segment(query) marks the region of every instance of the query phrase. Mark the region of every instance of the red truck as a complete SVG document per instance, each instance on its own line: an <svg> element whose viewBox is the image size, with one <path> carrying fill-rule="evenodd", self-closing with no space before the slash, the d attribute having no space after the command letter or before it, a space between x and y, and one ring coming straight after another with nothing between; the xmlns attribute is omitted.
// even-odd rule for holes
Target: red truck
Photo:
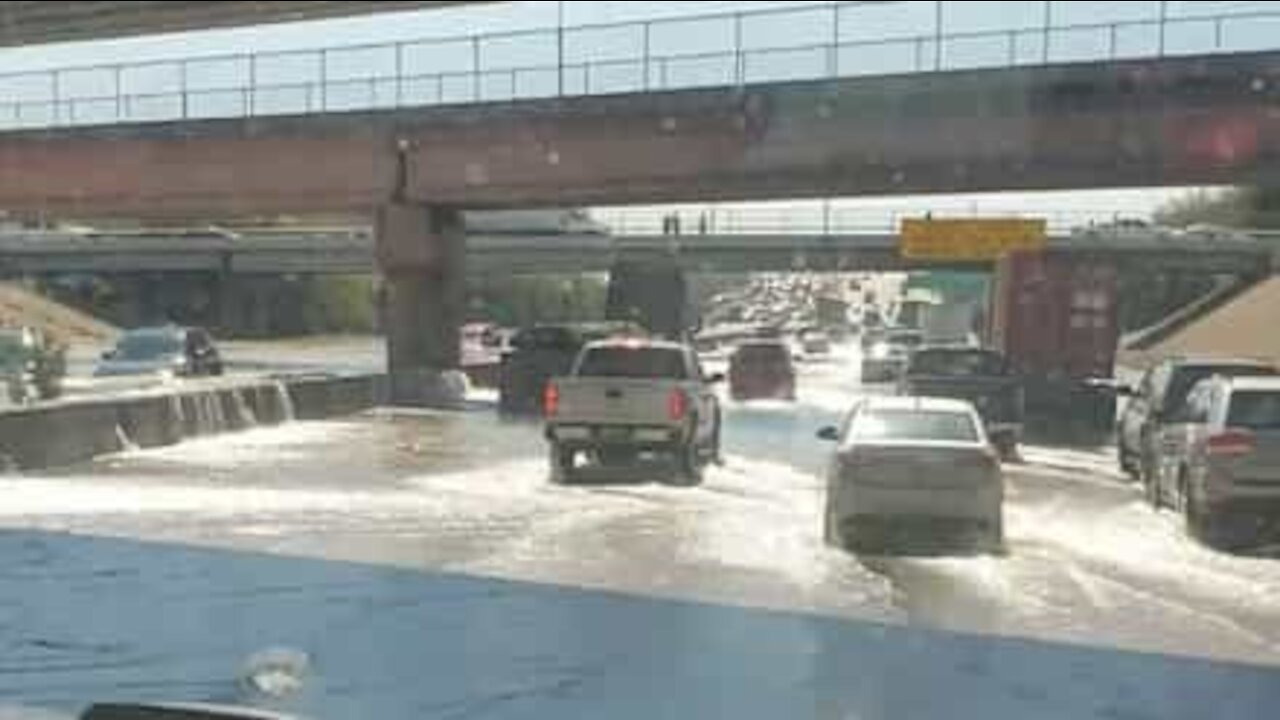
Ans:
<svg viewBox="0 0 1280 720"><path fill-rule="evenodd" d="M987 344L1001 352L1024 383L1026 419L1032 428L1057 430L1073 438L1104 436L1114 426L1115 398L1112 392L1089 381L1096 378L1108 378L1113 375L1119 332L1117 271L1113 264L1085 253L1048 251L1011 253L997 263L992 284L986 329Z"/></svg>

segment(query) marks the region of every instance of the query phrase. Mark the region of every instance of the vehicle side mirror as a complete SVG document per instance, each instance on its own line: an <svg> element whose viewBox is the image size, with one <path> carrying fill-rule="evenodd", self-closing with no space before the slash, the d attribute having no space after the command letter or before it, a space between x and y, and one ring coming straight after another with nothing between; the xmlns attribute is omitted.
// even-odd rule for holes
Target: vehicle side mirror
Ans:
<svg viewBox="0 0 1280 720"><path fill-rule="evenodd" d="M839 435L839 430L834 426L827 426L820 429L816 434L817 439L829 442L838 442L840 438Z"/></svg>
<svg viewBox="0 0 1280 720"><path fill-rule="evenodd" d="M717 372L711 374L706 378L706 382L710 384L717 384L725 382L726 378L724 373Z"/></svg>
<svg viewBox="0 0 1280 720"><path fill-rule="evenodd" d="M1139 394L1136 388L1113 378L1090 378L1085 381L1085 385L1090 388L1107 391L1119 397L1134 397Z"/></svg>

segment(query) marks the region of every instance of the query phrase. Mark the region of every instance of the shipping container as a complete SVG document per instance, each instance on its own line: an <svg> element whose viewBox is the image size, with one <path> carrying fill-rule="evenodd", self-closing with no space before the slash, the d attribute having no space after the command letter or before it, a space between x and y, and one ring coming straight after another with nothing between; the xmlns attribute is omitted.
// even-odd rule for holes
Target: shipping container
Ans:
<svg viewBox="0 0 1280 720"><path fill-rule="evenodd" d="M1118 285L1115 264L1081 253L1030 252L1009 254L997 263L991 289L986 338L989 345L1002 352L1025 381L1027 419L1069 431L1107 432L1112 426L1114 418L1114 396L1088 381L1112 376L1119 336Z"/></svg>
<svg viewBox="0 0 1280 720"><path fill-rule="evenodd" d="M674 340L682 340L697 324L690 290L683 271L675 262L667 259L639 260L626 259L616 261L611 268L606 304L606 320L637 323L653 335Z"/></svg>

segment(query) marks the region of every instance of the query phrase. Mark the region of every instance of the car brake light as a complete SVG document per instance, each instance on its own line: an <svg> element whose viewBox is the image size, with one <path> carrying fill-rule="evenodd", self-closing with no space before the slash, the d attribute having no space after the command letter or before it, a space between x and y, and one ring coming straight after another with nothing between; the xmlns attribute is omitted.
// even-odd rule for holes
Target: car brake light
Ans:
<svg viewBox="0 0 1280 720"><path fill-rule="evenodd" d="M668 397L667 407L669 419L675 421L683 420L687 412L688 399L684 392L678 389L671 391Z"/></svg>
<svg viewBox="0 0 1280 720"><path fill-rule="evenodd" d="M545 417L554 417L558 412L560 396L558 388L554 383L548 383L544 389L543 406Z"/></svg>
<svg viewBox="0 0 1280 720"><path fill-rule="evenodd" d="M1210 455L1239 455L1251 453L1254 448L1254 438L1252 433L1244 430L1235 430L1229 429L1211 436L1207 439L1207 450Z"/></svg>

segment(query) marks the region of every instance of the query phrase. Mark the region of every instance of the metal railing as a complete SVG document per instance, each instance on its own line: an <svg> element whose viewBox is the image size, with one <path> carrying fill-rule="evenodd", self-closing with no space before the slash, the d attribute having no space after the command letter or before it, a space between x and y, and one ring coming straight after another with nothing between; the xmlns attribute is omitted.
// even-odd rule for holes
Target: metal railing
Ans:
<svg viewBox="0 0 1280 720"><path fill-rule="evenodd" d="M643 208L606 208L593 211L593 216L617 236L645 236L671 234L692 238L701 235L885 235L899 232L903 219L927 217L940 218L999 218L1044 219L1051 234L1063 234L1095 228L1117 231L1129 227L1139 231L1147 225L1130 213L1116 211L1106 218L1096 210L1072 210L1038 211L1027 208L1004 208L985 205L968 210L954 207L936 208L925 206L913 209L904 207L841 207L833 203L819 201L784 207L683 208L678 210Z"/></svg>
<svg viewBox="0 0 1280 720"><path fill-rule="evenodd" d="M963 20L964 4L890 2L842 2L616 23L559 27L302 50L238 54L73 67L0 75L0 129L343 111L751 84L763 82L938 71L1280 48L1280 11L1228 10L1212 15L1170 15L1167 2L1149 3L1150 15L1107 22L1059 24L1054 8L1068 2L1047 0L1039 22L985 30L952 30ZM921 13L920 31L865 37L866 12L884 12L886 6L902 13L931 6L932 16ZM943 9L962 11L950 18Z"/></svg>

